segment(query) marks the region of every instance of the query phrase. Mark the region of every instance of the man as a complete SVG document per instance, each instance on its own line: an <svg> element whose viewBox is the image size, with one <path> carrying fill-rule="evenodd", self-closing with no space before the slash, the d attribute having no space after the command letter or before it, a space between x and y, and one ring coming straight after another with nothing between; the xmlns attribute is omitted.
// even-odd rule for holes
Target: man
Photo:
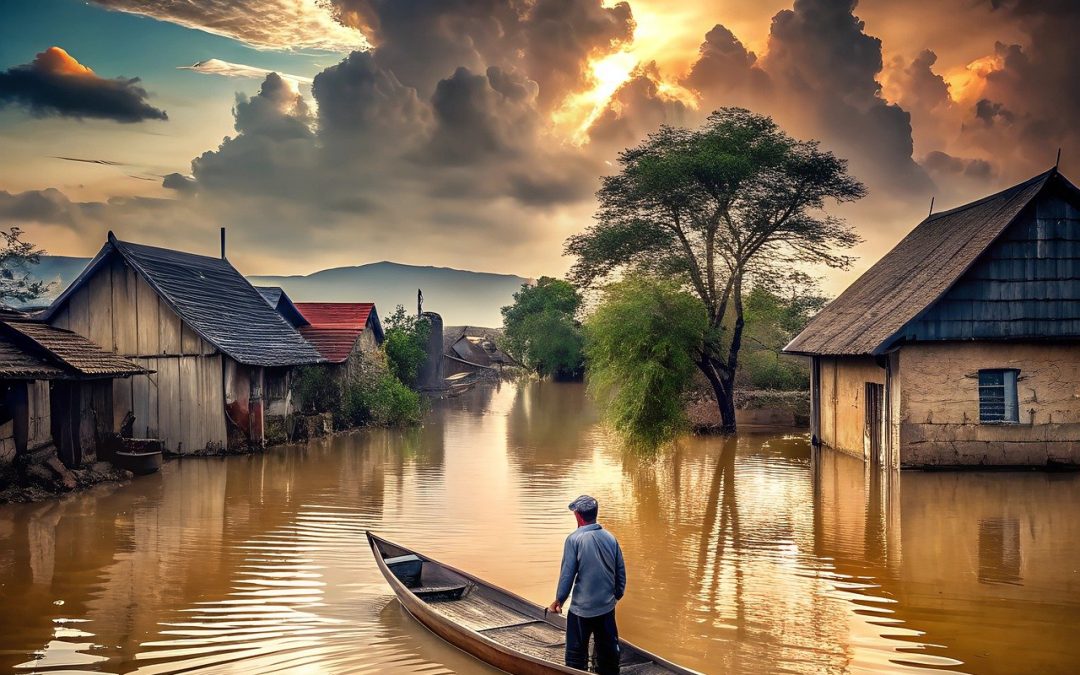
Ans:
<svg viewBox="0 0 1080 675"><path fill-rule="evenodd" d="M594 639L599 675L618 675L620 656L615 610L616 603L622 598L625 590L626 576L622 552L616 538L597 523L598 501L592 497L583 494L568 506L577 519L578 527L565 541L560 577L555 601L548 607L551 612L560 613L573 588L573 600L567 615L567 628L565 662L567 666L581 670L588 670L589 637Z"/></svg>

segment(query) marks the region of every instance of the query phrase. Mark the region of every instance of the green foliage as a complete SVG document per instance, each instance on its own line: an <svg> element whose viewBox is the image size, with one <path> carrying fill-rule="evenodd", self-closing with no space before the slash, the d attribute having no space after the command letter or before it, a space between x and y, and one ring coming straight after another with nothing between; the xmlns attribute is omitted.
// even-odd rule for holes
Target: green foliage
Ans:
<svg viewBox="0 0 1080 675"><path fill-rule="evenodd" d="M341 398L341 387L328 368L315 365L301 367L295 371L292 377L291 385L292 393L298 409L304 414L318 414L337 411L340 406Z"/></svg>
<svg viewBox="0 0 1080 675"><path fill-rule="evenodd" d="M431 329L430 323L426 319L408 313L402 305L398 305L393 313L385 320L384 341L382 347L387 357L391 373L399 380L410 387L415 387L419 373L427 358L427 344Z"/></svg>
<svg viewBox="0 0 1080 675"><path fill-rule="evenodd" d="M420 423L423 412L423 400L419 393L409 388L389 372L382 372L345 387L342 408L342 416L352 426L374 425L381 426L412 426Z"/></svg>
<svg viewBox="0 0 1080 675"><path fill-rule="evenodd" d="M745 329L743 351L736 380L739 387L756 390L806 390L809 386L809 371L804 359L782 354L782 348L794 338L826 303L826 298L822 295L815 279L800 271L774 276L756 283L748 295L745 304Z"/></svg>
<svg viewBox="0 0 1080 675"><path fill-rule="evenodd" d="M504 323L504 340L501 346L522 363L543 376L550 375L561 378L579 377L583 368L583 354L584 336L575 316L581 305L581 296L570 282L549 277L541 277L535 286L524 284L514 295L514 304L502 308Z"/></svg>
<svg viewBox="0 0 1080 675"><path fill-rule="evenodd" d="M672 282L643 277L632 277L605 288L601 304L585 323L589 385L604 407L607 419L632 445L654 447L675 437L686 425L683 395L690 383L695 369L692 354L699 353L708 331L707 315L701 301Z"/></svg>
<svg viewBox="0 0 1080 675"><path fill-rule="evenodd" d="M301 412L305 414L332 413L335 428L343 429L361 426L411 426L420 423L424 409L424 401L420 394L404 384L393 375L381 362L376 367L368 368L356 381L343 383L333 375L331 369L321 366L304 366L293 375L292 388L294 398Z"/></svg>
<svg viewBox="0 0 1080 675"><path fill-rule="evenodd" d="M619 153L620 173L602 178L596 224L567 240L566 253L577 258L569 276L583 287L620 274L642 274L669 279L694 293L705 309L711 336L692 357L714 389L726 432L734 432L734 389L745 325L744 292L761 279L800 263L846 268L853 259L837 251L856 245L859 236L843 221L822 211L827 202L849 202L865 196L865 186L847 173L847 162L820 148L815 141L798 141L787 135L771 118L738 108L724 108L711 114L704 125L695 130L663 126L639 145Z"/></svg>
<svg viewBox="0 0 1080 675"><path fill-rule="evenodd" d="M39 298L49 290L53 284L33 279L28 270L28 265L39 264L41 256L47 254L44 250L37 248L31 243L22 241L23 231L17 227L12 227L5 231L0 229L0 239L3 245L0 249L0 305L6 305L12 302L21 303Z"/></svg>

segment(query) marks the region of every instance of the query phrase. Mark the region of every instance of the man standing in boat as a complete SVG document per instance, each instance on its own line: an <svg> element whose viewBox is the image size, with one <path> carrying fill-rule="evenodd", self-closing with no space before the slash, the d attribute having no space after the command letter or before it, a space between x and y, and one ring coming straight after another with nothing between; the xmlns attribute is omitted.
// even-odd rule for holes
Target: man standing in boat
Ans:
<svg viewBox="0 0 1080 675"><path fill-rule="evenodd" d="M621 549L615 537L597 523L598 503L592 496L582 495L569 505L577 520L578 528L568 536L565 542L556 599L547 609L558 614L573 589L573 599L567 615L566 666L587 671L590 636L594 640L599 675L618 675L620 656L615 611L616 603L623 597L626 583L626 573Z"/></svg>

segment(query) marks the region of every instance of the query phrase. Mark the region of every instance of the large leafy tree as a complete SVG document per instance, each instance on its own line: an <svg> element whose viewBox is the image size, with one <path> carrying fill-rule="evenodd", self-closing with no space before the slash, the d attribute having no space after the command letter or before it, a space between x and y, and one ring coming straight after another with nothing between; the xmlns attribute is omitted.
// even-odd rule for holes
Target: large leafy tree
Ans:
<svg viewBox="0 0 1080 675"><path fill-rule="evenodd" d="M19 227L10 227L7 231L0 230L0 305L10 305L14 303L23 303L39 298L49 290L51 284L34 278L29 271L29 266L39 264L41 255L46 255L46 251L38 248L33 244L22 240L23 232Z"/></svg>
<svg viewBox="0 0 1080 675"><path fill-rule="evenodd" d="M504 348L525 365L541 375L568 378L579 377L583 369L583 334L575 317L583 301L578 291L569 281L542 276L535 285L525 284L514 295L514 304L502 308L504 323Z"/></svg>
<svg viewBox="0 0 1080 675"><path fill-rule="evenodd" d="M711 114L703 126L694 130L664 126L636 147L625 150L619 156L620 173L603 178L596 221L586 231L567 240L566 252L577 258L570 279L588 285L628 270L678 280L704 304L710 333L692 358L715 391L725 433L735 432L734 384L745 323L744 292L753 278L767 276L770 269L806 263L845 268L852 260L840 252L860 241L848 224L822 211L827 202L849 202L863 197L866 191L863 184L848 174L846 162L812 142L795 140L780 129L771 118L738 108L725 108Z"/></svg>

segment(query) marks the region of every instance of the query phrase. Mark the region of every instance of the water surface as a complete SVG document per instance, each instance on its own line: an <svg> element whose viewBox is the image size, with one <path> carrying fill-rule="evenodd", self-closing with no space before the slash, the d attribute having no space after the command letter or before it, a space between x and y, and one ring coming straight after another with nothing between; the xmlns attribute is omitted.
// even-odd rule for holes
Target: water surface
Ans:
<svg viewBox="0 0 1080 675"><path fill-rule="evenodd" d="M624 453L600 427L580 385L532 383L479 390L436 405L422 430L367 431L246 457L173 461L156 475L42 504L0 506L0 672L33 673L492 673L427 633L400 609L374 565L363 534L368 528L543 604L551 601L563 538L574 525L565 504L584 491L600 498L601 520L622 541L630 586L617 615L624 637L705 673L925 672L929 671L1070 673L1080 667L1080 473L912 473L878 476L854 460L827 452L812 457L805 435L755 434L732 440L693 437L653 460Z"/></svg>

